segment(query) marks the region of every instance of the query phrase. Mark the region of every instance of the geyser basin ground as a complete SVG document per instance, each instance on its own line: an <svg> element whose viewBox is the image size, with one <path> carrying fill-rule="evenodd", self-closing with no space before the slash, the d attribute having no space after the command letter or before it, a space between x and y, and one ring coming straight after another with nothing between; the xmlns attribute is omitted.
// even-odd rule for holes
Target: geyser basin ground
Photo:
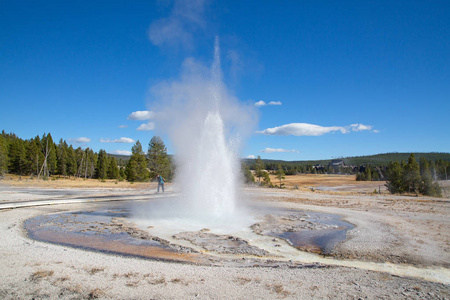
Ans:
<svg viewBox="0 0 450 300"><path fill-rule="evenodd" d="M31 240L24 229L24 222L31 218L78 211L100 211L106 206L123 201L140 200L160 197L147 189L48 190L44 189L10 188L0 184L0 204L28 203L32 200L37 204L51 201L52 205L27 207L15 209L0 210L0 228L2 239L0 250L0 295L2 299L33 298L87 298L97 295L107 298L147 298L170 299L192 298L209 299L290 298L294 299L333 298L341 299L360 298L438 299L449 298L450 292L448 264L449 258L449 219L450 199L439 199L416 197L346 193L312 192L297 190L246 189L246 193L252 197L256 203L263 202L280 209L310 212L320 212L338 215L356 227L347 232L347 239L336 247L335 259L326 259L314 253L297 252L296 260L302 262L293 268L281 263L279 268L213 267L191 264L162 262L129 256L113 255ZM87 202L83 203L62 204L70 201Z"/></svg>
<svg viewBox="0 0 450 300"><path fill-rule="evenodd" d="M157 203L171 201L166 198L160 198L149 203L126 202L114 205L108 204L91 211L78 211L40 216L26 221L25 226L31 238L43 241L101 251L157 259L219 265L268 265L272 266L277 260L280 264L292 259L293 248L325 254L332 254L334 247L345 239L347 230L353 228L352 224L342 221L338 215L281 209L274 207L253 207L253 217L248 221L249 227L242 227L238 224L227 225L223 222L200 223L195 219L184 218L136 219L133 215L133 211L145 209L151 211L162 206ZM229 224L240 220L228 218ZM284 258L282 248L290 255Z"/></svg>

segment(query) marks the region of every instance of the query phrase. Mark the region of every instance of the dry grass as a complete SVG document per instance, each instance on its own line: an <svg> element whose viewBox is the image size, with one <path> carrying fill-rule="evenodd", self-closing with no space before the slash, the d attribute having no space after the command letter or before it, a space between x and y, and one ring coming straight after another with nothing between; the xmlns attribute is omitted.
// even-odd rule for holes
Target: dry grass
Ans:
<svg viewBox="0 0 450 300"><path fill-rule="evenodd" d="M30 280L33 282L36 282L41 280L45 278L53 276L54 272L55 271L42 270L40 270L35 272L30 276Z"/></svg>
<svg viewBox="0 0 450 300"><path fill-rule="evenodd" d="M247 277L239 277L234 280L241 285L243 285L247 284L253 280Z"/></svg>
<svg viewBox="0 0 450 300"><path fill-rule="evenodd" d="M53 176L48 180L40 180L38 181L36 175L32 178L29 176L20 176L12 174L6 175L4 180L0 181L1 183L13 186L22 187L31 187L54 188L107 188L146 189L154 185L156 188L156 183L142 182L131 183L126 181L106 180L101 181L97 179L72 178L57 176Z"/></svg>
<svg viewBox="0 0 450 300"><path fill-rule="evenodd" d="M125 285L125 286L130 287L138 287L138 286L140 282L139 280L134 280L136 281L128 281Z"/></svg>
<svg viewBox="0 0 450 300"><path fill-rule="evenodd" d="M95 289L90 291L88 295L88 299L97 299L103 297L105 294L106 293L102 290L98 288Z"/></svg>
<svg viewBox="0 0 450 300"><path fill-rule="evenodd" d="M99 268L93 267L95 268L85 269L86 271L87 272L92 275L96 274L97 273L102 272L106 269L104 268Z"/></svg>
<svg viewBox="0 0 450 300"><path fill-rule="evenodd" d="M318 190L336 192L341 192L372 193L376 190L378 191L380 188L382 193L386 193L385 182L383 181L356 181L355 175L345 175L323 174L301 174L297 175L286 175L282 182L287 189L297 189L307 191L316 191ZM270 175L270 178L273 184L278 186L281 182L276 177L276 175Z"/></svg>
<svg viewBox="0 0 450 300"><path fill-rule="evenodd" d="M330 186L349 185L357 183L355 179L355 175L344 175L322 174L301 174L297 175L286 175L282 182L287 186L293 187L294 185L303 186ZM270 178L273 184L279 184L279 179L276 178L276 175L270 175Z"/></svg>
<svg viewBox="0 0 450 300"><path fill-rule="evenodd" d="M282 284L269 284L268 283L267 288L275 293L281 297L284 298L290 295L292 293L288 291L287 291Z"/></svg>

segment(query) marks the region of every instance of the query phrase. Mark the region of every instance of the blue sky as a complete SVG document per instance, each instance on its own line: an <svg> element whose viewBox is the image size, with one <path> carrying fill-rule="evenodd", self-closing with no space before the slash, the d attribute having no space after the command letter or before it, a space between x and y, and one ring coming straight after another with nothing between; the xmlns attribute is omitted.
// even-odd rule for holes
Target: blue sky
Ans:
<svg viewBox="0 0 450 300"><path fill-rule="evenodd" d="M152 113L141 113L151 108L150 88L159 82L179 77L184 60L191 57L209 66L213 61L214 37L219 35L224 79L229 91L243 103L254 105L259 115L259 121L252 135L246 140L241 153L242 157L260 156L267 159L304 160L364 155L388 152L450 152L449 116L450 108L450 1L254 1L4 1L0 3L0 131L13 132L25 140L49 131L57 142L61 137L76 146L104 149L110 153L125 153L130 151L134 141L140 140L145 150L153 134ZM170 153L174 152L169 139L163 136Z"/></svg>

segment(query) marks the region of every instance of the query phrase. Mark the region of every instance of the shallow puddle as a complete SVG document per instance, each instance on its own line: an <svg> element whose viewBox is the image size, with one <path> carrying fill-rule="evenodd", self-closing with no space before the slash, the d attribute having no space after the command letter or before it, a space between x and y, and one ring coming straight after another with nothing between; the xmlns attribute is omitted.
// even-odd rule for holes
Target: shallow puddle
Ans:
<svg viewBox="0 0 450 300"><path fill-rule="evenodd" d="M25 223L25 227L30 237L37 240L75 247L84 249L124 255L128 255L161 260L196 262L195 254L175 250L155 239L132 229L118 220L129 217L129 212L124 209L117 209L113 210L107 209L108 210L90 211L82 211L41 216L27 220Z"/></svg>
<svg viewBox="0 0 450 300"><path fill-rule="evenodd" d="M304 214L302 221L311 224L317 224L319 228L309 228L291 231L287 231L275 234L270 234L284 239L290 242L290 244L299 249L304 251L313 252L329 255L338 244L346 239L346 235L347 231L355 227L348 222L342 221L340 216L329 214L310 212ZM320 224L326 225L330 226L321 227ZM289 213L293 213L291 210Z"/></svg>
<svg viewBox="0 0 450 300"><path fill-rule="evenodd" d="M41 216L27 220L24 225L31 238L38 240L91 250L156 259L201 263L205 263L205 256L228 253L246 253L250 256L265 256L258 253L265 253L248 244L248 249L242 249L242 243L237 243L232 235L216 235L213 240L205 239L206 233L190 232L194 237L188 242L192 243L191 248L184 242L179 244L174 235L165 238L149 234L153 230L148 231L140 229L133 223L127 204L121 204L120 206L110 207L103 206L95 210L68 212ZM280 210L271 212L268 222L262 222L265 229L255 233L282 238L295 247L299 249L327 254L331 252L335 245L344 240L348 229L353 227L349 224L342 221L339 216L319 213ZM219 240L224 246L220 247L222 252L207 244L218 244ZM184 232L181 227L178 232ZM206 261L210 261L209 257Z"/></svg>

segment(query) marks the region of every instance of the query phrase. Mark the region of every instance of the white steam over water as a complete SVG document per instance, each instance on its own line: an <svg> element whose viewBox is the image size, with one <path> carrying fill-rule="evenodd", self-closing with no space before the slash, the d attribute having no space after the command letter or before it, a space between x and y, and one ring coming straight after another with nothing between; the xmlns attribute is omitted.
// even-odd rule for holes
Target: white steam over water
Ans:
<svg viewBox="0 0 450 300"><path fill-rule="evenodd" d="M155 97L151 110L156 112L155 121L157 134L167 134L175 150L176 173L174 185L181 195L172 200L163 200L157 203L151 203L144 216L141 209L139 217L147 220L149 225L162 221L166 227L174 223L181 226L213 228L234 225L239 227L241 222L247 223L249 218L243 215L245 210L242 206L243 201L239 191L241 183L240 165L238 153L242 139L252 131L256 122L254 106L249 103L246 107L229 93L222 79L219 42L216 37L214 53L214 61L210 69L190 58L185 60L180 80L164 82L153 87L152 92Z"/></svg>

